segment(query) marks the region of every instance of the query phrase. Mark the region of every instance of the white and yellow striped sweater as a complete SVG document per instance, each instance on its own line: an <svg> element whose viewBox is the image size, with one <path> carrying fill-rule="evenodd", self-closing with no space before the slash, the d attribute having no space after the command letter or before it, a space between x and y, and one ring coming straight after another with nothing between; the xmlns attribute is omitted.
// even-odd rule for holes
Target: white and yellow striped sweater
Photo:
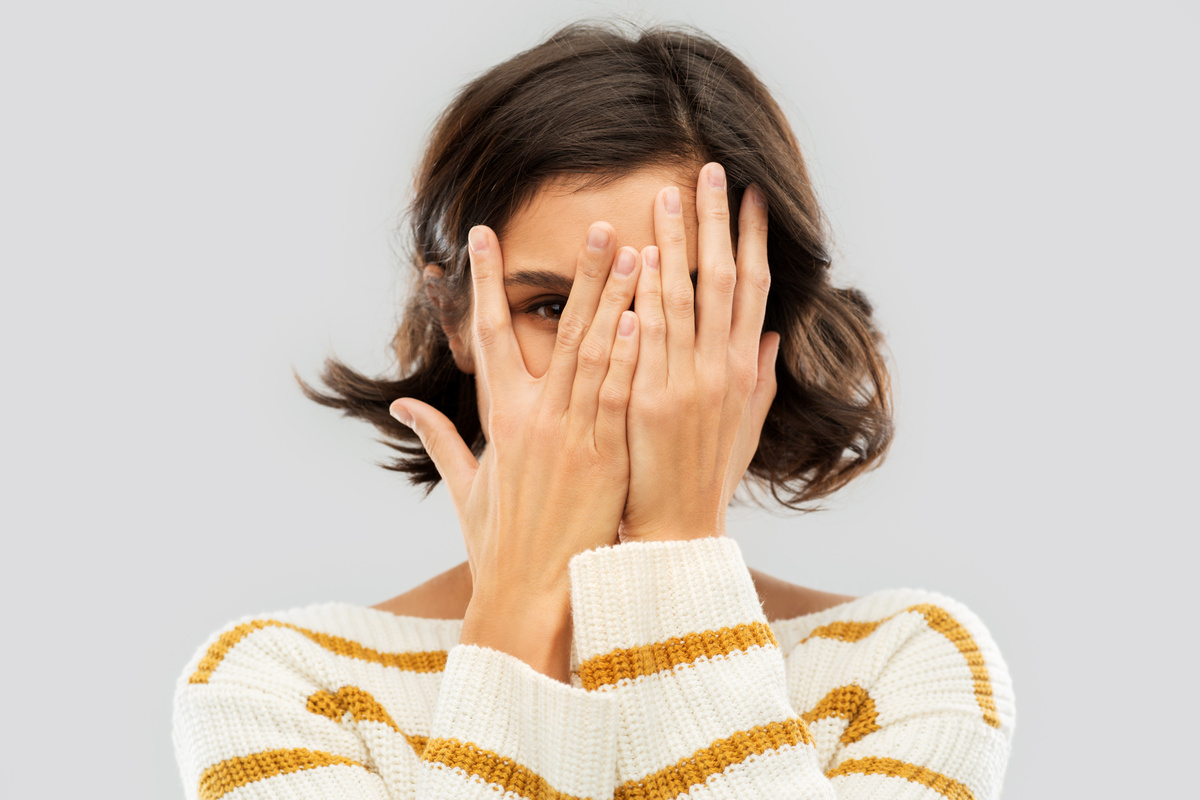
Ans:
<svg viewBox="0 0 1200 800"><path fill-rule="evenodd" d="M785 800L789 798L993 798L999 795L1014 725L1014 702L1008 672L992 637L969 610L947 598L914 589L880 592L814 614L768 624L737 544L729 538L626 544L578 554L569 565L573 621L572 686L553 680L508 654L458 643L462 621L421 619L345 604L321 605L243 620L214 635L188 664L175 693L173 737L187 795L201 800L397 798L577 798Z"/></svg>

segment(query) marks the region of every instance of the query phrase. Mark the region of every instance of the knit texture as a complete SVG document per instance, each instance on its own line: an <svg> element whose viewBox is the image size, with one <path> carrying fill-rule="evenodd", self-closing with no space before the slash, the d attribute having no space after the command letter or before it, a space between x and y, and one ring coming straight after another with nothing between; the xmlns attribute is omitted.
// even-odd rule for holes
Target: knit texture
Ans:
<svg viewBox="0 0 1200 800"><path fill-rule="evenodd" d="M936 798L982 800L999 796L1014 727L1014 700L1007 668L990 634L967 608L944 596L917 590L882 591L814 614L768 624L736 542L724 537L688 541L624 544L579 554L570 563L573 634L571 685L552 680L511 655L459 642L462 621L408 618L348 604L325 604L244 619L223 628L199 649L180 678L175 692L173 738L187 797L193 800L280 798L462 799L479 798L670 800L855 798Z"/></svg>

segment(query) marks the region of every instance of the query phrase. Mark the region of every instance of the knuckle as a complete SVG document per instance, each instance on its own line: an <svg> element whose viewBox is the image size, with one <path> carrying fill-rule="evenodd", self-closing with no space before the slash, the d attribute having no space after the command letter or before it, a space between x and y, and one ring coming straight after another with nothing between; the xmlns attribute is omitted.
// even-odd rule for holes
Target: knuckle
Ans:
<svg viewBox="0 0 1200 800"><path fill-rule="evenodd" d="M609 265L603 259L604 253L595 254L589 253L581 258L577 266L577 278L582 278L588 281L595 281L600 279L607 274Z"/></svg>
<svg viewBox="0 0 1200 800"><path fill-rule="evenodd" d="M743 395L749 395L754 389L757 383L757 367L755 365L750 367L740 366L733 371L731 383L735 390Z"/></svg>
<svg viewBox="0 0 1200 800"><path fill-rule="evenodd" d="M750 236L761 237L766 236L768 229L767 219L764 214L748 214L741 224L744 228L744 232Z"/></svg>
<svg viewBox="0 0 1200 800"><path fill-rule="evenodd" d="M665 243L673 249L686 247L687 243L687 234L685 229L681 226L671 226L666 232L664 238Z"/></svg>
<svg viewBox="0 0 1200 800"><path fill-rule="evenodd" d="M629 303L627 297L627 288L611 281L607 284L602 297L602 304L606 306L615 306L623 309L628 307Z"/></svg>
<svg viewBox="0 0 1200 800"><path fill-rule="evenodd" d="M637 353L636 349L630 346L623 347L619 346L613 348L609 360L612 366L619 372L623 374L631 372L636 360Z"/></svg>
<svg viewBox="0 0 1200 800"><path fill-rule="evenodd" d="M485 348L490 347L498 342L502 333L503 327L501 322L491 315L483 313L477 313L474 326L476 336L481 346Z"/></svg>
<svg viewBox="0 0 1200 800"><path fill-rule="evenodd" d="M572 348L579 346L587 332L588 326L586 322L577 316L571 315L560 319L557 330L557 341L560 346Z"/></svg>
<svg viewBox="0 0 1200 800"><path fill-rule="evenodd" d="M581 343L578 352L578 357L580 368L585 368L590 371L597 370L607 363L609 354L603 343L594 338L588 338Z"/></svg>
<svg viewBox="0 0 1200 800"><path fill-rule="evenodd" d="M737 280L736 265L722 260L711 273L712 286L719 292L723 294L732 294L736 288Z"/></svg>
<svg viewBox="0 0 1200 800"><path fill-rule="evenodd" d="M727 222L730 217L729 209L726 203L720 202L716 202L706 211L706 216L711 220L719 222Z"/></svg>
<svg viewBox="0 0 1200 800"><path fill-rule="evenodd" d="M600 391L598 398L599 405L606 412L612 414L619 413L627 408L630 392L624 385L607 381Z"/></svg>
<svg viewBox="0 0 1200 800"><path fill-rule="evenodd" d="M666 291L664 294L664 307L670 311L676 313L683 313L692 311L694 304L694 298L693 291L689 283L688 285L676 287Z"/></svg>
<svg viewBox="0 0 1200 800"><path fill-rule="evenodd" d="M473 282L477 285L487 284L494 277L495 271L487 258L477 257L471 260L470 269Z"/></svg>
<svg viewBox="0 0 1200 800"><path fill-rule="evenodd" d="M666 335L666 325L665 320L661 314L652 314L638 317L641 329L641 335L656 341L663 339Z"/></svg>
<svg viewBox="0 0 1200 800"><path fill-rule="evenodd" d="M769 268L765 265L760 269L756 269L751 272L750 279L751 284L755 289L764 295L768 293L772 282Z"/></svg>

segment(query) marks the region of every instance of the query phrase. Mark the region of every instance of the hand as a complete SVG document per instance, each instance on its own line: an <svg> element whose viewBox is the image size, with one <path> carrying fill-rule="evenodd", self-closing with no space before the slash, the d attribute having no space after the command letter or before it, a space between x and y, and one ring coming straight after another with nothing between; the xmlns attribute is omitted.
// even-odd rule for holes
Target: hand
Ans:
<svg viewBox="0 0 1200 800"><path fill-rule="evenodd" d="M556 344L546 373L538 379L528 373L513 331L503 280L503 260L498 240L491 229L479 225L471 230L471 267L474 295L473 326L477 380L482 384L489 442L478 462L447 417L423 402L404 397L392 403L392 415L414 428L449 489L465 539L474 588L460 640L509 652L544 672L566 681L569 668L568 560L579 552L614 543L628 488L629 464L626 437L627 405L638 354L638 320L630 308L640 267L639 253L628 246L615 253L615 231L606 223L595 223L588 234L600 247L581 246L573 286L558 325Z"/></svg>
<svg viewBox="0 0 1200 800"><path fill-rule="evenodd" d="M697 188L699 228L697 287L693 293L687 258L687 241L677 187L668 187L659 193L654 207L655 246L645 247L635 304L642 327L640 349L629 410L628 437L631 464L630 487L620 534L621 541L695 538L724 534L727 505L757 448L761 429L776 391L774 365L779 343L779 333L761 333L770 281L767 259L767 211L764 197L754 185L747 189L740 211L738 252L735 260L731 242L724 170L711 162L700 171Z"/></svg>

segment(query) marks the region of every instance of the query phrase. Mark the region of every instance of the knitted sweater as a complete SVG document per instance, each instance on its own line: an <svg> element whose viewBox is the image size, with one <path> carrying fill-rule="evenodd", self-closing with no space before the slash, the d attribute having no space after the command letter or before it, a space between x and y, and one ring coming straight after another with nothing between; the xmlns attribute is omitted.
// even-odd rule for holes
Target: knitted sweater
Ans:
<svg viewBox="0 0 1200 800"><path fill-rule="evenodd" d="M571 685L551 679L509 654L459 643L461 620L425 620L336 602L245 619L218 632L194 655L179 680L175 694L173 738L187 796L194 800L274 798L370 799L577 798L786 800L790 798L997 798L1014 730L1014 700L1007 667L989 633L968 609L945 597L918 590L881 591L820 612L768 624L736 542L723 538L619 545L580 553L569 564L573 631Z"/></svg>

